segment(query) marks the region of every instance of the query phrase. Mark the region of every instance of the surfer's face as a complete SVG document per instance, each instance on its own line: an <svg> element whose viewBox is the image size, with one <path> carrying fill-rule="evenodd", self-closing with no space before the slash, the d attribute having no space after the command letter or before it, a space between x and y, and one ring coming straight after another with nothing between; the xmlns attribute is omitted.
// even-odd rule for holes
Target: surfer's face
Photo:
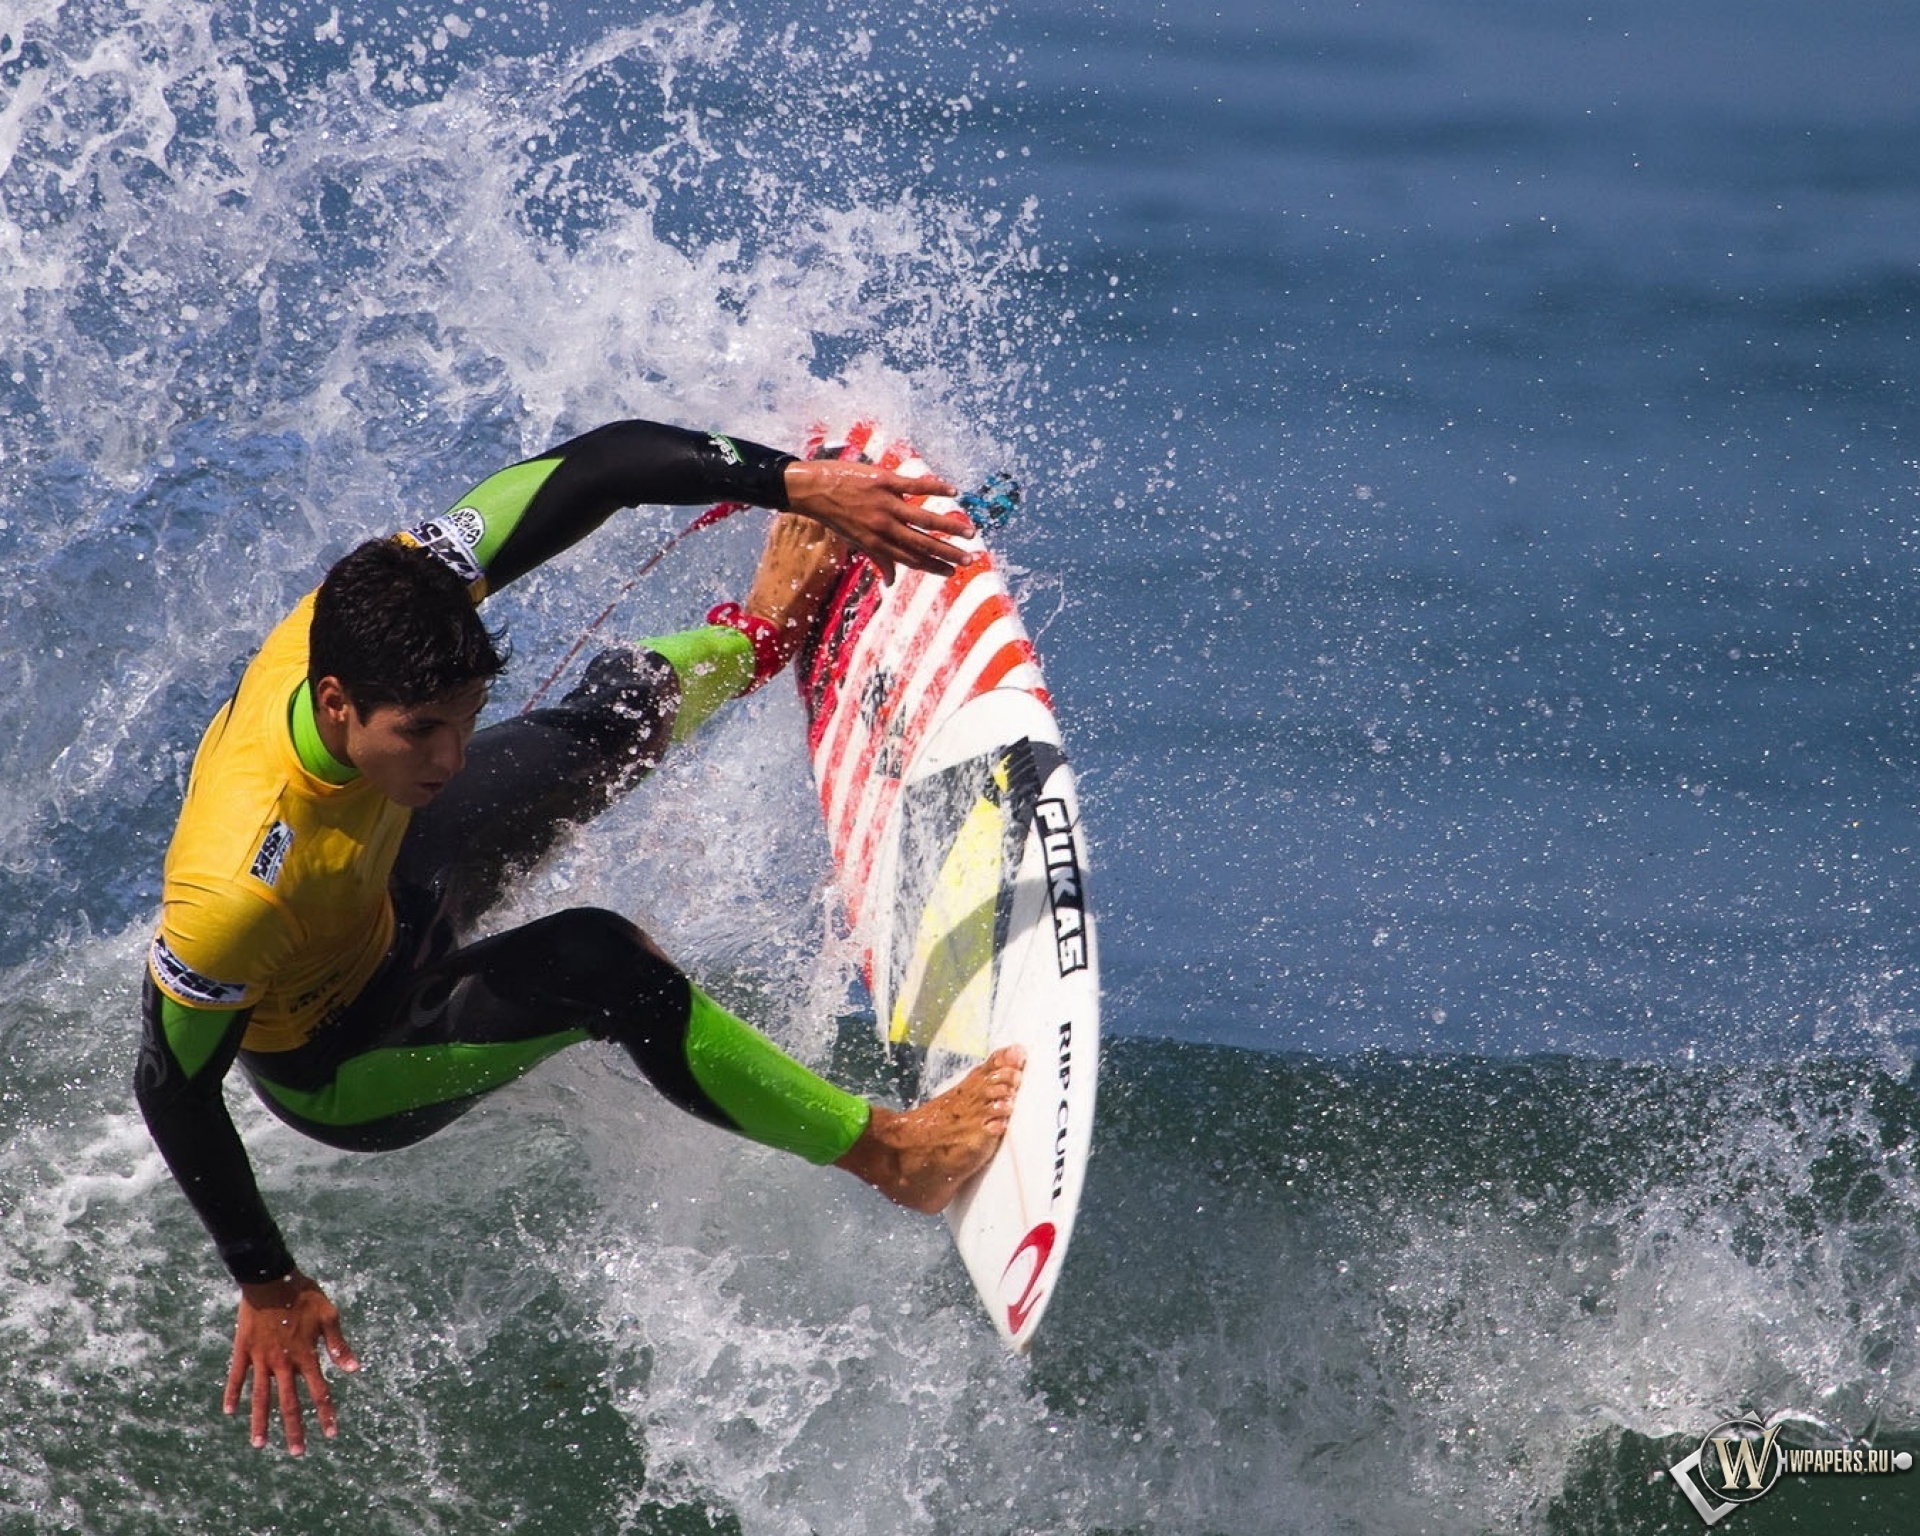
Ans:
<svg viewBox="0 0 1920 1536"><path fill-rule="evenodd" d="M341 695L341 709L329 712L326 685L334 680L324 678L315 693L316 709L339 724L344 751L336 753L385 796L403 806L417 809L429 804L464 766L466 749L487 698L487 682L478 680L440 699L417 705L375 705L364 717Z"/></svg>

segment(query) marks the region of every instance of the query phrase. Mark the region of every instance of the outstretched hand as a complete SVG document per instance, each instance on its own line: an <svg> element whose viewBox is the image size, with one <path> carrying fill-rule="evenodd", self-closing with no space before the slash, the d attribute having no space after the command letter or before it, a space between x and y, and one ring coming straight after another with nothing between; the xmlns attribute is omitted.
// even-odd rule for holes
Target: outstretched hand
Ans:
<svg viewBox="0 0 1920 1536"><path fill-rule="evenodd" d="M963 512L935 512L924 505L924 498L954 496L956 487L933 476L907 476L856 460L795 460L785 467L788 509L819 521L869 556L885 581L892 582L897 564L942 577L971 558L948 541L973 532L972 523Z"/></svg>
<svg viewBox="0 0 1920 1536"><path fill-rule="evenodd" d="M246 1380L252 1375L251 1442L257 1448L266 1446L272 1403L277 1400L288 1452L298 1456L305 1450L305 1427L297 1385L303 1380L322 1433L330 1439L337 1433L337 1417L317 1351L322 1340L333 1363L344 1371L358 1371L360 1363L344 1339L337 1310L315 1281L296 1271L284 1281L242 1285L233 1354L225 1391L224 1410L229 1416L237 1411Z"/></svg>

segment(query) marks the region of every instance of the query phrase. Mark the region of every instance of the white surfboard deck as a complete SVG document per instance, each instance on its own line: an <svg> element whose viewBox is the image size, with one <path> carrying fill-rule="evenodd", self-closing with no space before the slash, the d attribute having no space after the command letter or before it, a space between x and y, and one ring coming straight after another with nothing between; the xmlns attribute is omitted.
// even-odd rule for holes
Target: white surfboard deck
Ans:
<svg viewBox="0 0 1920 1536"><path fill-rule="evenodd" d="M859 557L829 602L820 639L797 668L808 712L810 752L847 917L861 954L882 1037L894 1048L923 1052L922 1097L936 1093L1003 1044L1024 1044L1028 1059L1008 1134L993 1158L950 1205L946 1217L962 1259L999 1333L1016 1351L1028 1348L1055 1289L1071 1235L1091 1146L1099 1031L1098 955L1085 881L1088 863L1074 781L1034 649L989 550L977 536L961 542L976 560L944 580L902 570L890 587ZM840 435L818 434L809 451L871 460L912 475L927 472L915 453L868 422Z"/></svg>

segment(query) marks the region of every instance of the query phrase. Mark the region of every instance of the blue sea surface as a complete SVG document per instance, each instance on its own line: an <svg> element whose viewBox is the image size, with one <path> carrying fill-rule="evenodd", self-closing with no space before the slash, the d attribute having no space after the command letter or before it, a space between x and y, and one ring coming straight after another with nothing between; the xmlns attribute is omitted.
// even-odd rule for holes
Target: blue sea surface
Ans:
<svg viewBox="0 0 1920 1536"><path fill-rule="evenodd" d="M1667 1470L1730 1418L1777 1421L1786 1444L1920 1449L1920 982L1914 974L1920 422L1912 373L1920 256L1920 14L1893 0L1527 0L1033 1L1017 5L334 5L15 0L0 30L0 1082L0 1532L1110 1533L1119 1536L1704 1530ZM137 988L167 840L197 736L262 634L346 547L436 510L498 465L622 414L720 427L775 444L871 412L962 482L1013 472L1024 506L998 537L1059 706L1093 849L1108 1034L1095 1158L1062 1290L1030 1358L1001 1352L938 1225L675 1114L613 1053L583 1047L415 1150L359 1159L308 1145L232 1092L268 1198L368 1366L338 1384L342 1433L293 1462L220 1415L232 1291L130 1103ZM496 922L586 901L628 911L721 997L840 1080L883 1093L835 910L791 693L767 689L531 877ZM519 658L495 708L517 706L681 519L635 510L492 604ZM1882 1533L1913 1525L1920 1475L1791 1476L1720 1529ZM759 531L740 518L690 542L619 602L608 637L675 629L745 582Z"/></svg>

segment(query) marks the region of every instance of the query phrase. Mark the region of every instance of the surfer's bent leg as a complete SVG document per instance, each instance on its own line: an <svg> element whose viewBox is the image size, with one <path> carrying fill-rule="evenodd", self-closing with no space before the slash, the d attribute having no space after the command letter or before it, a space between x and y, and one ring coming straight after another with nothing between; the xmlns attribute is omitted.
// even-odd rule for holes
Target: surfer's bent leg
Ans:
<svg viewBox="0 0 1920 1536"><path fill-rule="evenodd" d="M561 703L490 726L473 737L464 769L410 824L395 867L395 883L431 892L442 917L460 931L498 899L511 875L547 854L566 825L592 818L657 764L672 743L683 741L727 702L761 684L786 664L817 618L820 604L849 557L845 544L811 520L785 513L775 518L745 602L715 608L711 623L596 655Z"/></svg>
<svg viewBox="0 0 1920 1536"><path fill-rule="evenodd" d="M382 981L296 1052L242 1054L241 1060L270 1109L320 1141L354 1150L379 1150L417 1142L560 1049L588 1038L619 1043L662 1094L691 1114L820 1164L845 1156L868 1126L870 1106L810 1072L700 991L634 924L609 910L583 908L564 911L449 953L396 983Z"/></svg>
<svg viewBox="0 0 1920 1536"><path fill-rule="evenodd" d="M673 741L681 740L754 679L751 641L732 627L704 625L645 643L639 650L616 646L590 660L580 681L559 703L488 727L473 736L464 769L431 804L413 816L395 864L395 885L430 893L439 917L460 932L501 896L509 880L548 853L568 825L591 819L656 765Z"/></svg>

